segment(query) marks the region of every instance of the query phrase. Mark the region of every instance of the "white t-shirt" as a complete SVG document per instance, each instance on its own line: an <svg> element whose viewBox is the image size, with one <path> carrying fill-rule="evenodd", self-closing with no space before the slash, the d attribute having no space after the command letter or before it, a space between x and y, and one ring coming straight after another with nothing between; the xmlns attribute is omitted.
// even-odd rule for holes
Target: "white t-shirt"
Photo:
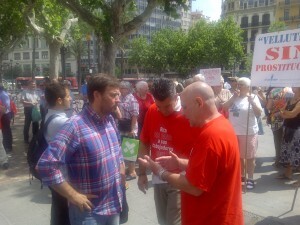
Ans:
<svg viewBox="0 0 300 225"><path fill-rule="evenodd" d="M248 110L249 104L248 97L246 97L242 98L238 97L233 104L229 109L229 120L231 123L235 131L236 135L247 135L247 126ZM251 103L250 105L249 119L248 128L248 135L252 135L257 134L257 133L259 129L258 128L257 119L256 118ZM261 110L262 108L260 102L257 96L255 96L254 99L254 104L256 104Z"/></svg>

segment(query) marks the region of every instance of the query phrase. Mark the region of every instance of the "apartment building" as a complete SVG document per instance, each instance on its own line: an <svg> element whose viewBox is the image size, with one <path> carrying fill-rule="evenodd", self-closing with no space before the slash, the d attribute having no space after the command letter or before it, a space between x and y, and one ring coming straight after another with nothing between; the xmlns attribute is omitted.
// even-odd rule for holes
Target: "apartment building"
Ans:
<svg viewBox="0 0 300 225"><path fill-rule="evenodd" d="M300 28L300 0L277 0L276 10L275 15L275 20L278 21L284 21L288 29L293 29Z"/></svg>
<svg viewBox="0 0 300 225"><path fill-rule="evenodd" d="M236 22L244 31L243 37L244 41L245 52L248 53L252 52L254 49L254 45L256 34L267 33L270 26L273 22L277 21L281 21L285 22L287 29L294 29L300 27L300 0L224 0L222 3L222 13L221 17L223 18L227 16L233 16Z"/></svg>

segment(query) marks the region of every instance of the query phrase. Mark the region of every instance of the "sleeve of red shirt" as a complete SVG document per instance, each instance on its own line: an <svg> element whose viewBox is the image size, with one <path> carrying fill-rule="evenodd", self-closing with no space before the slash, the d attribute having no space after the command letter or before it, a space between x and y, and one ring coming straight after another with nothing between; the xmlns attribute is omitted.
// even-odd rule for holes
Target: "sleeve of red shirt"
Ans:
<svg viewBox="0 0 300 225"><path fill-rule="evenodd" d="M148 110L145 116L144 122L140 137L140 141L144 143L145 144L149 144L150 142L150 126L151 122L154 122L152 121L151 120L151 111L153 110L154 106L153 104Z"/></svg>
<svg viewBox="0 0 300 225"><path fill-rule="evenodd" d="M204 141L206 139L202 138L201 145L197 144L194 147L192 151L191 156L189 159L189 163L186 172L186 177L189 182L194 186L206 192L209 192L214 184L217 174L218 163L218 158L215 152L212 148L211 141L208 140Z"/></svg>

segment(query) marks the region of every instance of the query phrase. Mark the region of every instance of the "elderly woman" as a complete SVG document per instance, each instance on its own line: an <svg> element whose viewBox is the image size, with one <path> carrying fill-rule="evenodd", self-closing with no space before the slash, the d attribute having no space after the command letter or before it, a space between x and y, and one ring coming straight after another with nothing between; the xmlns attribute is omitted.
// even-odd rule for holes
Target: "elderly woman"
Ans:
<svg viewBox="0 0 300 225"><path fill-rule="evenodd" d="M231 92L228 90L223 88L224 82L224 80L222 76L221 75L220 85L218 86L212 86L213 92L214 90L215 98L215 103L218 110L225 118L228 118L228 111L223 109L223 104L229 100L232 96Z"/></svg>
<svg viewBox="0 0 300 225"><path fill-rule="evenodd" d="M241 168L242 177L242 181L246 182L247 189L254 189L254 182L253 177L255 166L255 157L257 148L258 134L258 126L256 117L261 116L262 108L258 97L250 94L250 79L243 77L238 79L238 90L235 91L233 96L223 105L224 109L229 109L229 119L235 130L238 140L240 152ZM248 174L248 178L246 181L244 171ZM245 165L247 165L247 171L245 171Z"/></svg>
<svg viewBox="0 0 300 225"><path fill-rule="evenodd" d="M131 91L132 91L131 84L128 82L122 81L120 84L120 91L121 93L120 102L118 105L119 108L121 113L121 119L119 119L119 130L122 136L132 137L133 138L137 137L138 131L138 123L139 109L139 105L136 99L132 94ZM136 162L128 162L128 173L127 180L131 180L136 178L135 163Z"/></svg>
<svg viewBox="0 0 300 225"><path fill-rule="evenodd" d="M285 172L282 176L282 178L287 178L292 179L292 168L300 168L300 141L299 143L300 137L300 87L293 87L292 90L294 93L294 97L290 100L288 102L284 110L280 110L280 114L284 121L283 127L284 131L283 132L283 136L281 148L281 157L280 162L287 166ZM294 184L299 187L299 181Z"/></svg>
<svg viewBox="0 0 300 225"><path fill-rule="evenodd" d="M144 81L140 81L136 83L136 93L134 93L134 97L135 97L139 105L139 109L138 126L138 136L139 136L143 126L145 116L148 109L154 102L154 98L153 97L149 92L149 90L148 83Z"/></svg>

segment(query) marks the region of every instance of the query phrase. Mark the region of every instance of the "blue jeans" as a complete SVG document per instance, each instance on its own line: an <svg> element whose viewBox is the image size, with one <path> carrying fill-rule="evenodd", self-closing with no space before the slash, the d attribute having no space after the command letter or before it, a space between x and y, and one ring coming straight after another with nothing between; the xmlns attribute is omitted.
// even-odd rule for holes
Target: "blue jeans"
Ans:
<svg viewBox="0 0 300 225"><path fill-rule="evenodd" d="M82 213L78 207L71 204L69 206L69 214L71 225L82 225L82 223L85 219L85 218L89 216L89 212L86 211ZM92 214L92 217L97 221L97 225L119 225L119 214L111 215L100 215Z"/></svg>

